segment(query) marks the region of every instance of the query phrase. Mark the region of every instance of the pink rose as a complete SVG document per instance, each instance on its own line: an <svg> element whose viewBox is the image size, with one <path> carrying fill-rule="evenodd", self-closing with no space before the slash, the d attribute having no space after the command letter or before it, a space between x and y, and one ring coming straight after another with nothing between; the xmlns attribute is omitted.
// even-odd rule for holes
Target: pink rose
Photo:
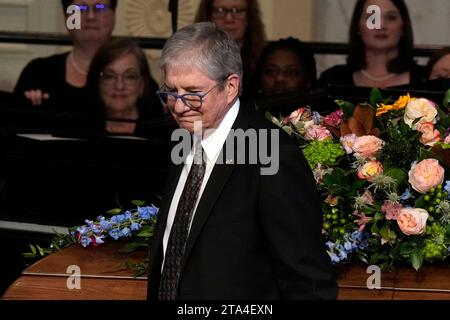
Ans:
<svg viewBox="0 0 450 320"><path fill-rule="evenodd" d="M444 140L444 143L449 144L450 144L450 135L447 135Z"/></svg>
<svg viewBox="0 0 450 320"><path fill-rule="evenodd" d="M434 102L424 98L416 99L409 102L406 107L404 117L404 122L412 128L416 130L417 124L422 123L429 122L436 123L436 117L438 113ZM414 126L413 123L416 119L420 119Z"/></svg>
<svg viewBox="0 0 450 320"><path fill-rule="evenodd" d="M428 217L428 213L426 210L418 208L404 208L400 210L400 211L397 217L397 222L401 231L407 235L419 235L424 233Z"/></svg>
<svg viewBox="0 0 450 320"><path fill-rule="evenodd" d="M295 126L302 118L302 117L306 120L310 120L311 116L309 109L302 107L292 112L289 117L286 117L283 121L283 123L287 124L289 122Z"/></svg>
<svg viewBox="0 0 450 320"><path fill-rule="evenodd" d="M358 179L372 181L373 178L383 173L383 168L380 162L376 161L369 161L359 168L357 172Z"/></svg>
<svg viewBox="0 0 450 320"><path fill-rule="evenodd" d="M322 141L328 138L331 138L332 136L331 132L326 128L324 126L318 125L313 125L309 127L308 127L306 132L305 139L308 140L317 140Z"/></svg>
<svg viewBox="0 0 450 320"><path fill-rule="evenodd" d="M420 141L423 144L429 146L433 146L436 142L440 141L440 133L438 130L434 129L434 124L431 122L425 122L417 125L417 131L421 132L422 134Z"/></svg>
<svg viewBox="0 0 450 320"><path fill-rule="evenodd" d="M350 135L346 135L340 138L341 145L343 146L347 154L349 154L353 153L353 147L357 137L355 134L348 134Z"/></svg>
<svg viewBox="0 0 450 320"><path fill-rule="evenodd" d="M393 202L388 200L386 200L382 206L381 210L384 214L385 212L385 218L388 220L397 220L398 215L401 209L403 208L401 204L397 202Z"/></svg>
<svg viewBox="0 0 450 320"><path fill-rule="evenodd" d="M409 182L414 190L418 191L419 193L423 194L427 193L430 189L434 188L443 183L444 177L445 172L443 167L439 165L438 160L434 159L426 159L418 163L414 163L411 168L408 174L409 176Z"/></svg>
<svg viewBox="0 0 450 320"><path fill-rule="evenodd" d="M366 190L361 197L362 202L366 205L368 205L370 206L374 204L374 199L372 193L368 190Z"/></svg>
<svg viewBox="0 0 450 320"><path fill-rule="evenodd" d="M376 156L379 151L381 150L384 145L384 141L372 135L362 136L357 138L353 146L353 149L356 154L354 155L366 159L370 159Z"/></svg>
<svg viewBox="0 0 450 320"><path fill-rule="evenodd" d="M340 124L342 120L343 112L341 109L338 110L324 117L323 123L330 126L334 127L338 127Z"/></svg>

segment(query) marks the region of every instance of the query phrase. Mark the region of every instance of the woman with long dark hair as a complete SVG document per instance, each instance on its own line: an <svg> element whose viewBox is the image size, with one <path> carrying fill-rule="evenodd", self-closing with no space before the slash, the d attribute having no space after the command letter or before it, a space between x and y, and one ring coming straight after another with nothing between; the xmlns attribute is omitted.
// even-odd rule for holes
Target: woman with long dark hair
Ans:
<svg viewBox="0 0 450 320"><path fill-rule="evenodd" d="M349 52L347 64L333 67L327 70L321 75L320 82L322 86L331 85L350 85L366 87L392 87L419 83L425 75L424 68L417 65L413 58L413 32L409 12L404 0L358 0L354 8L349 35ZM374 13L367 8L373 5L378 6L381 10L381 27L377 29L372 27L371 23Z"/></svg>

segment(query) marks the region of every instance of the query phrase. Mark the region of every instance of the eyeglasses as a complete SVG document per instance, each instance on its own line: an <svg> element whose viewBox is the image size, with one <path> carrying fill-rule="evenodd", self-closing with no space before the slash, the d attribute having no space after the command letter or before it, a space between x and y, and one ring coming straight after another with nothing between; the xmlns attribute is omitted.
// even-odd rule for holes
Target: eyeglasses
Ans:
<svg viewBox="0 0 450 320"><path fill-rule="evenodd" d="M95 13L102 13L108 10L110 7L108 4L98 3L94 5L82 4L75 4L73 5L77 6L82 14L87 14L91 11L93 11Z"/></svg>
<svg viewBox="0 0 450 320"><path fill-rule="evenodd" d="M160 99L163 104L169 107L174 107L179 98L184 104L186 106L193 110L197 110L201 108L204 99L211 91L223 83L221 82L214 86L204 94L198 93L189 93L178 95L177 93L158 90L156 93Z"/></svg>
<svg viewBox="0 0 450 320"><path fill-rule="evenodd" d="M122 75L119 75L113 72L101 72L100 75L101 84L105 86L110 87L115 86L118 80L121 79L123 83L126 87L133 87L137 85L141 77L139 73L133 72L127 72Z"/></svg>
<svg viewBox="0 0 450 320"><path fill-rule="evenodd" d="M277 77L280 73L286 78L292 78L300 76L303 72L300 68L292 67L283 68L275 67L267 67L263 69L263 75L269 77Z"/></svg>
<svg viewBox="0 0 450 320"><path fill-rule="evenodd" d="M236 19L241 19L245 18L247 13L247 9L245 8L237 8L235 7L231 8L217 7L213 7L212 10L212 17L216 19L224 19L227 15L229 12L233 18Z"/></svg>

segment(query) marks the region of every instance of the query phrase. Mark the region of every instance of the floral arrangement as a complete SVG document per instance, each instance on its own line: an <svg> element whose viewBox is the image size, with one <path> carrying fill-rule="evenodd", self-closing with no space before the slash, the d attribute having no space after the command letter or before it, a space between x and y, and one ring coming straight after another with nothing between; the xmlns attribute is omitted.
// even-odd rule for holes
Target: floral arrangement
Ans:
<svg viewBox="0 0 450 320"><path fill-rule="evenodd" d="M398 264L409 263L418 271L424 261L432 263L443 261L450 256L450 176L448 170L450 163L450 118L437 104L427 99L412 97L408 94L396 100L382 98L382 93L377 89L373 89L369 103L354 105L345 101L336 100L339 110L325 116L306 108L300 108L287 117L274 118L269 112L267 117L299 141L302 150L314 174L318 189L322 197L323 232L327 239L327 249L333 264L347 263L353 257L369 264L376 264L386 269ZM443 101L446 109L450 100L450 89Z"/></svg>
<svg viewBox="0 0 450 320"><path fill-rule="evenodd" d="M117 240L127 238L133 238L133 241L129 241L121 250L123 252L131 252L143 247L148 247L150 238L153 236L153 230L156 223L157 216L159 209L154 206L145 206L145 202L136 200L131 203L137 207L131 210L113 209L107 212L111 217L98 216L96 220L85 220L85 225L78 226L70 228L68 234L56 234L48 248L43 248L37 245L30 245L31 251L23 255L28 258L39 258L77 243L85 247L102 245L108 237ZM143 265L137 265L131 266L138 271L137 275L145 272L145 261Z"/></svg>

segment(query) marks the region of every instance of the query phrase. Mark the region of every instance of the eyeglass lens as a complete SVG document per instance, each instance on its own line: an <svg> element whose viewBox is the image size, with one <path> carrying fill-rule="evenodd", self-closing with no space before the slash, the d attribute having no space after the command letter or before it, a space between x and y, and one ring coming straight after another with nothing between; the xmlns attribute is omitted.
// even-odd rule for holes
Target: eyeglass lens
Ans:
<svg viewBox="0 0 450 320"><path fill-rule="evenodd" d="M233 18L237 19L241 19L245 17L247 12L247 9L243 8L238 8L234 7L230 8L218 7L213 7L212 10L212 14L215 18L219 18L222 19L226 17L229 12Z"/></svg>
<svg viewBox="0 0 450 320"><path fill-rule="evenodd" d="M121 75L111 72L106 72L101 74L101 78L102 82L106 85L111 86L115 85L120 78L122 79L123 83L127 86L135 86L139 80L140 76L138 73L134 72L128 72Z"/></svg>
<svg viewBox="0 0 450 320"><path fill-rule="evenodd" d="M92 11L96 13L100 13L105 11L109 8L108 4L98 3L94 5L82 4L75 4L79 9L82 13L87 13L90 11Z"/></svg>

